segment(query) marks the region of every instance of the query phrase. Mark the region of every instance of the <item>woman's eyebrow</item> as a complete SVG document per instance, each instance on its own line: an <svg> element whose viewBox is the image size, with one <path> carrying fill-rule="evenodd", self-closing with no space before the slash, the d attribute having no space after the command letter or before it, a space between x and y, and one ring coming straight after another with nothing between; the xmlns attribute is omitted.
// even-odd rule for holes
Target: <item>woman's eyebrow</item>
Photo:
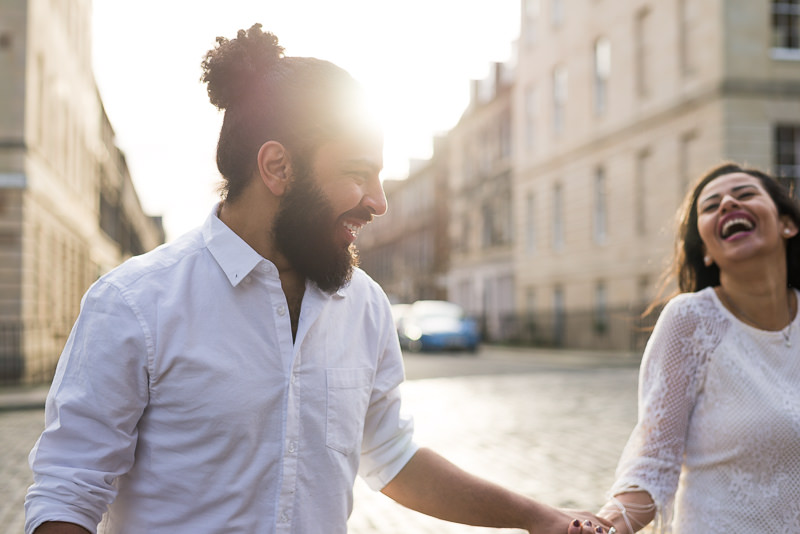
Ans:
<svg viewBox="0 0 800 534"><path fill-rule="evenodd" d="M749 188L758 189L754 184L744 184L742 185L736 186L731 189L732 192L737 192L743 189ZM699 203L701 205L712 199L721 198L722 193L715 193L701 200Z"/></svg>

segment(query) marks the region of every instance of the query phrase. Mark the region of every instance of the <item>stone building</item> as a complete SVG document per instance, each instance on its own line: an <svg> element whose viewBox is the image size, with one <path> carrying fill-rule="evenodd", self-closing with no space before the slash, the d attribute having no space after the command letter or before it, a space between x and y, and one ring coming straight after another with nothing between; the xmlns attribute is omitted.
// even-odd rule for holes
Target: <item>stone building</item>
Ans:
<svg viewBox="0 0 800 534"><path fill-rule="evenodd" d="M702 171L724 160L735 160L796 179L800 129L800 43L797 38L800 9L796 2L760 0L523 0L513 104L515 150L514 155L515 268L517 316L526 318L551 343L591 348L641 346L629 320L649 301L672 252L675 230L675 213L687 188Z"/></svg>
<svg viewBox="0 0 800 534"><path fill-rule="evenodd" d="M30 382L48 380L79 309L80 297L97 277L131 256L144 252L165 241L161 219L144 215L133 186L124 157L115 144L114 133L99 96L91 66L91 0L4 0L0 5L0 380Z"/></svg>
<svg viewBox="0 0 800 534"><path fill-rule="evenodd" d="M449 230L450 240L450 268L447 274L448 299L463 305L468 314L482 318L484 335L490 339L504 339L507 319L514 310L515 275L513 266L515 206L513 202L512 111L512 91L514 72L510 64L494 63L486 79L472 81L470 103L457 124L449 133L449 203L451 207Z"/></svg>
<svg viewBox="0 0 800 534"><path fill-rule="evenodd" d="M659 293L662 276L672 256L678 207L693 181L711 166L730 160L764 169L797 186L800 175L800 4L786 0L521 0L521 25L513 67L496 68L488 79L473 83L473 98L457 126L447 135L448 153L449 256L445 297L463 305L473 314L482 317L489 340L600 349L607 348L640 351L648 336L640 314ZM402 264L404 250L385 245L382 255L386 263ZM406 221L392 219L391 229L401 229ZM400 195L404 185L395 184L392 195Z"/></svg>
<svg viewBox="0 0 800 534"><path fill-rule="evenodd" d="M413 162L410 176L404 180L386 180L384 185L388 206L387 214L377 218L360 232L358 246L361 253L361 267L379 282L394 303L410 303L417 300L446 298L447 292L444 278L449 266L450 243L448 236L449 205L448 198L448 149L445 137L435 140L433 157L429 160Z"/></svg>

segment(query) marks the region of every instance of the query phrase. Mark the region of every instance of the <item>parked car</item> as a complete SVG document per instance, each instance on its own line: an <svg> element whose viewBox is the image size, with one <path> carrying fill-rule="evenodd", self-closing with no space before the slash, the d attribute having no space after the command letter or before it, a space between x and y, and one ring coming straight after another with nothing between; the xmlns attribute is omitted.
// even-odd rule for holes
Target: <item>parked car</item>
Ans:
<svg viewBox="0 0 800 534"><path fill-rule="evenodd" d="M391 309L395 327L396 330L399 336L400 335L403 327L403 323L405 315L407 314L411 307L411 304L403 303L395 303L397 304L392 304Z"/></svg>
<svg viewBox="0 0 800 534"><path fill-rule="evenodd" d="M403 310L398 332L401 346L405 349L416 352L423 351L461 350L476 351L480 343L480 334L477 322L473 319L468 317L462 307L454 303L437 300L422 300L415 302L409 307Z"/></svg>

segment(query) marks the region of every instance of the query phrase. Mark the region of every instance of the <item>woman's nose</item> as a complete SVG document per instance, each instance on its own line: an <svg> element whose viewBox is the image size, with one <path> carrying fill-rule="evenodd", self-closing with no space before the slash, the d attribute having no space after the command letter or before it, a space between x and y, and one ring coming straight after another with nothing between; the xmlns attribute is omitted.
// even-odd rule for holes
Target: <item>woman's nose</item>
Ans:
<svg viewBox="0 0 800 534"><path fill-rule="evenodd" d="M729 194L725 194L722 198L720 202L720 209L723 211L729 211L740 206L739 201L733 196Z"/></svg>

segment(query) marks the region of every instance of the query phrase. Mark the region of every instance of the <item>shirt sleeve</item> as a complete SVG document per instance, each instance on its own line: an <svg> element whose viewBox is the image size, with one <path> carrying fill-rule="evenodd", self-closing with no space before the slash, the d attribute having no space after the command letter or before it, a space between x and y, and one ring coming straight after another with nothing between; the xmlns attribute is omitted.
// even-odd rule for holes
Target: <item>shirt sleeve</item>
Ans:
<svg viewBox="0 0 800 534"><path fill-rule="evenodd" d="M413 418L402 412L400 385L404 379L404 371L401 351L394 326L388 301L386 300L381 317L383 328L380 338L382 347L377 369L375 381L365 422L363 443L359 474L373 490L381 490L396 476L417 451L419 447L413 440Z"/></svg>
<svg viewBox="0 0 800 534"><path fill-rule="evenodd" d="M137 437L137 423L148 401L148 378L147 365L150 343L140 316L116 288L100 280L89 290L83 300L80 313L61 355L46 403L44 430L29 456L34 481L25 499L26 520L25 533L30 534L44 521L63 521L78 524L94 533L105 511L116 495L115 480L132 467Z"/></svg>
<svg viewBox="0 0 800 534"><path fill-rule="evenodd" d="M669 302L662 312L645 349L640 371L638 421L626 445L617 468L617 479L610 492L612 496L627 491L645 490L651 495L657 507L656 524L666 525L671 521L673 504L682 466L691 414L704 379L708 354L718 342L718 334L709 330L709 321L690 306L680 297Z"/></svg>

